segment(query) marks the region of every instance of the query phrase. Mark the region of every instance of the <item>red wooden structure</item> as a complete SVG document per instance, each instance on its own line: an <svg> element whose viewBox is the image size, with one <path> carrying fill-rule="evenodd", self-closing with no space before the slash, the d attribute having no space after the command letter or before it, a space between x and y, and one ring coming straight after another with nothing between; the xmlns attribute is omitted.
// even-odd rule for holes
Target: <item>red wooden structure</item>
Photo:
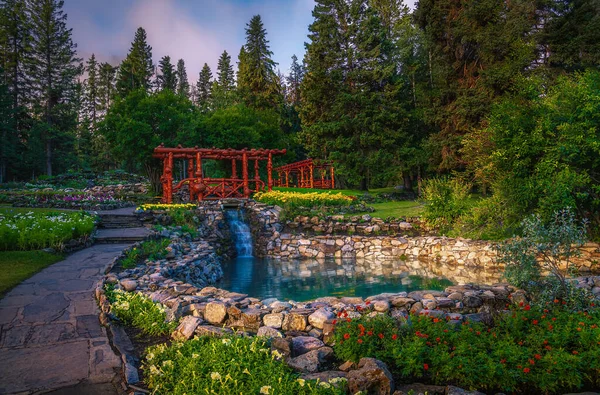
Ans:
<svg viewBox="0 0 600 395"><path fill-rule="evenodd" d="M160 179L163 189L162 203L173 203L173 193L179 190L185 185L189 185L190 201L200 200L231 198L249 198L252 192L264 191L265 183L260 179L259 170L259 160L266 160L268 178L267 187L270 191L273 185L272 172L272 155L284 155L287 150L263 149L244 149L240 150L209 148L184 148L180 146L173 148L167 148L162 144L154 150L153 157L161 159L163 163L163 173ZM231 160L232 178L216 178L204 177L202 166L202 159L225 160ZM175 159L182 159L187 161L187 177L178 182L174 187L173 182L173 168ZM254 161L254 177L250 179L248 166L250 161ZM237 161L241 161L241 179L237 172Z"/></svg>
<svg viewBox="0 0 600 395"><path fill-rule="evenodd" d="M278 175L275 185L277 186L290 187L328 189L333 189L335 186L335 179L333 162L325 161L318 162L311 159L307 159L302 161L297 162L278 167L274 169Z"/></svg>

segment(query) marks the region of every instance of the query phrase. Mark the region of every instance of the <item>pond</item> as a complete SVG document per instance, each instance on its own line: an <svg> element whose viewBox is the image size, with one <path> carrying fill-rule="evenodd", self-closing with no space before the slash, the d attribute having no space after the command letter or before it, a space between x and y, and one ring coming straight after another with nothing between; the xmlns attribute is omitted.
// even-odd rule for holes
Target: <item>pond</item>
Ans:
<svg viewBox="0 0 600 395"><path fill-rule="evenodd" d="M223 264L224 277L216 286L230 291L242 293L258 298L276 298L282 300L306 301L326 296L355 296L366 297L382 293L408 292L425 289L434 290L441 290L454 283L443 277L429 274L422 270L408 270L403 261L387 261L377 262L352 259L304 260L288 260L248 257L239 257Z"/></svg>

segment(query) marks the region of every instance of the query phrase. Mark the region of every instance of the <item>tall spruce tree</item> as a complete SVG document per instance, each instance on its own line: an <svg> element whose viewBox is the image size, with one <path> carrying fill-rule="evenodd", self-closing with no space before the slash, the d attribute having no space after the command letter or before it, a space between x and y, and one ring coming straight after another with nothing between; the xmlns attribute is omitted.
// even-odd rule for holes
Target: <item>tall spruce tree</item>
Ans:
<svg viewBox="0 0 600 395"><path fill-rule="evenodd" d="M165 56L159 61L159 66L160 74L157 75L157 89L162 90L168 89L172 92L176 92L177 86L177 76L173 65L170 60L170 56Z"/></svg>
<svg viewBox="0 0 600 395"><path fill-rule="evenodd" d="M141 27L137 29L129 52L127 56L120 65L116 85L117 92L122 97L127 96L130 92L141 88L149 92L152 85L151 79L154 72L154 66L152 62L152 47L147 44L147 38L146 31Z"/></svg>
<svg viewBox="0 0 600 395"><path fill-rule="evenodd" d="M190 85L188 79L184 60L179 58L177 65L177 94L181 96L190 99Z"/></svg>
<svg viewBox="0 0 600 395"><path fill-rule="evenodd" d="M99 73L98 64L94 53L88 60L86 64L85 70L87 73L87 78L84 85L85 93L83 105L83 109L87 118L89 119L90 131L92 135L96 134L97 128L97 124L99 120L100 99L99 90Z"/></svg>
<svg viewBox="0 0 600 395"><path fill-rule="evenodd" d="M287 83L287 96L288 102L297 107L300 103L300 85L304 76L305 71L302 63L298 63L298 59L296 55L292 55L292 63L290 67L290 73L285 79Z"/></svg>
<svg viewBox="0 0 600 395"><path fill-rule="evenodd" d="M112 103L116 92L115 79L117 68L106 62L104 62L99 65L98 74L98 92L100 112L105 115Z"/></svg>
<svg viewBox="0 0 600 395"><path fill-rule="evenodd" d="M81 74L83 66L76 53L76 46L71 39L72 29L68 29L66 25L67 16L62 9L64 4L63 0L43 0L29 3L29 12L32 24L32 42L28 64L35 100L34 109L39 118L38 130L43 141L45 153L45 171L50 177L53 173L53 156L56 148L54 143L69 138L68 133L72 134L76 116L73 106L73 99L76 86L76 78Z"/></svg>
<svg viewBox="0 0 600 395"><path fill-rule="evenodd" d="M225 50L221 55L218 62L217 71L217 82L220 88L225 91L229 91L235 89L235 80L234 71L231 62L231 57Z"/></svg>
<svg viewBox="0 0 600 395"><path fill-rule="evenodd" d="M212 73L210 67L205 63L199 74L199 78L197 84L197 94L196 98L197 102L197 105L203 109L208 109L210 102L211 97L212 81Z"/></svg>
<svg viewBox="0 0 600 395"><path fill-rule="evenodd" d="M266 30L263 25L260 15L255 15L251 19L246 28L246 43L240 52L238 78L238 86L242 98L247 105L256 108L275 108L279 105L281 101L279 81L275 72L276 63L270 58L273 54L269 48L269 42L266 38Z"/></svg>

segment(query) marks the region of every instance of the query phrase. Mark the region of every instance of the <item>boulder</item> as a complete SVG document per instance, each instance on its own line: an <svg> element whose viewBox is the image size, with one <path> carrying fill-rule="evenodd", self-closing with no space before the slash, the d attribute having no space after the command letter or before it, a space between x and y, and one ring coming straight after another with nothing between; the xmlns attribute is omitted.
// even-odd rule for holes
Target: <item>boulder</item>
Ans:
<svg viewBox="0 0 600 395"><path fill-rule="evenodd" d="M278 329L282 327L283 320L284 316L282 313L274 313L272 314L266 314L263 318L263 322L265 326L267 326Z"/></svg>
<svg viewBox="0 0 600 395"><path fill-rule="evenodd" d="M305 331L307 324L307 317L304 315L296 313L290 313L284 317L282 324L282 329L285 331Z"/></svg>
<svg viewBox="0 0 600 395"><path fill-rule="evenodd" d="M282 338L283 334L278 330L274 328L267 326L263 326L259 328L257 332L257 336L271 338Z"/></svg>
<svg viewBox="0 0 600 395"><path fill-rule="evenodd" d="M442 386L430 385L426 385L419 383L415 383L413 384L400 385L394 393L394 395L406 395L410 394L415 395L446 395L446 387Z"/></svg>
<svg viewBox="0 0 600 395"><path fill-rule="evenodd" d="M294 356L298 356L306 353L312 350L318 349L326 345L322 341L317 338L309 336L299 336L292 339L292 352Z"/></svg>
<svg viewBox="0 0 600 395"><path fill-rule="evenodd" d="M204 313L204 317L209 323L217 325L223 323L227 314L227 310L226 306L222 303L216 302L209 302L206 306Z"/></svg>
<svg viewBox="0 0 600 395"><path fill-rule="evenodd" d="M290 358L287 362L290 367L299 372L304 373L314 373L318 372L323 364L333 357L333 349L329 347L323 347L316 350L312 350L306 353L301 355L294 358Z"/></svg>
<svg viewBox="0 0 600 395"><path fill-rule="evenodd" d="M477 391L469 391L462 389L458 387L448 385L446 388L445 394L448 395L485 395L484 393Z"/></svg>
<svg viewBox="0 0 600 395"><path fill-rule="evenodd" d="M189 316L185 316L172 334L172 338L176 340L189 340L194 334L197 327L202 323L202 319L197 317Z"/></svg>
<svg viewBox="0 0 600 395"><path fill-rule="evenodd" d="M138 283L137 285L137 281L130 279L124 279L120 281L120 284L126 292L131 292L137 289Z"/></svg>
<svg viewBox="0 0 600 395"><path fill-rule="evenodd" d="M388 300L377 300L373 302L373 307L375 311L380 312L387 312L390 308L390 304Z"/></svg>
<svg viewBox="0 0 600 395"><path fill-rule="evenodd" d="M335 318L335 314L332 312L323 308L321 308L316 311L308 316L308 322L314 327L319 329L323 329L324 324L327 320Z"/></svg>
<svg viewBox="0 0 600 395"><path fill-rule="evenodd" d="M391 395L394 389L394 383L393 378L385 363L373 358L362 358L359 362L357 370L350 371L347 376L349 392L354 394L360 391L364 393L382 395Z"/></svg>

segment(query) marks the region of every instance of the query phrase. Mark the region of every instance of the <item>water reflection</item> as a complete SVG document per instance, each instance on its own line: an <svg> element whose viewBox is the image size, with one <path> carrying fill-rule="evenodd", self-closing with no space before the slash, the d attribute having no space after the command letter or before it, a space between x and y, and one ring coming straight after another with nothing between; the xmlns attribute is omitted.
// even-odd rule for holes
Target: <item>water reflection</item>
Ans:
<svg viewBox="0 0 600 395"><path fill-rule="evenodd" d="M442 289L457 282L435 270L437 265L420 262L411 264L401 261L373 261L349 259L341 260L287 260L241 257L223 264L224 276L217 286L231 291L249 294L251 297L264 298L275 297L281 300L305 301L324 296L360 296L365 297L386 292L408 292L419 289Z"/></svg>

